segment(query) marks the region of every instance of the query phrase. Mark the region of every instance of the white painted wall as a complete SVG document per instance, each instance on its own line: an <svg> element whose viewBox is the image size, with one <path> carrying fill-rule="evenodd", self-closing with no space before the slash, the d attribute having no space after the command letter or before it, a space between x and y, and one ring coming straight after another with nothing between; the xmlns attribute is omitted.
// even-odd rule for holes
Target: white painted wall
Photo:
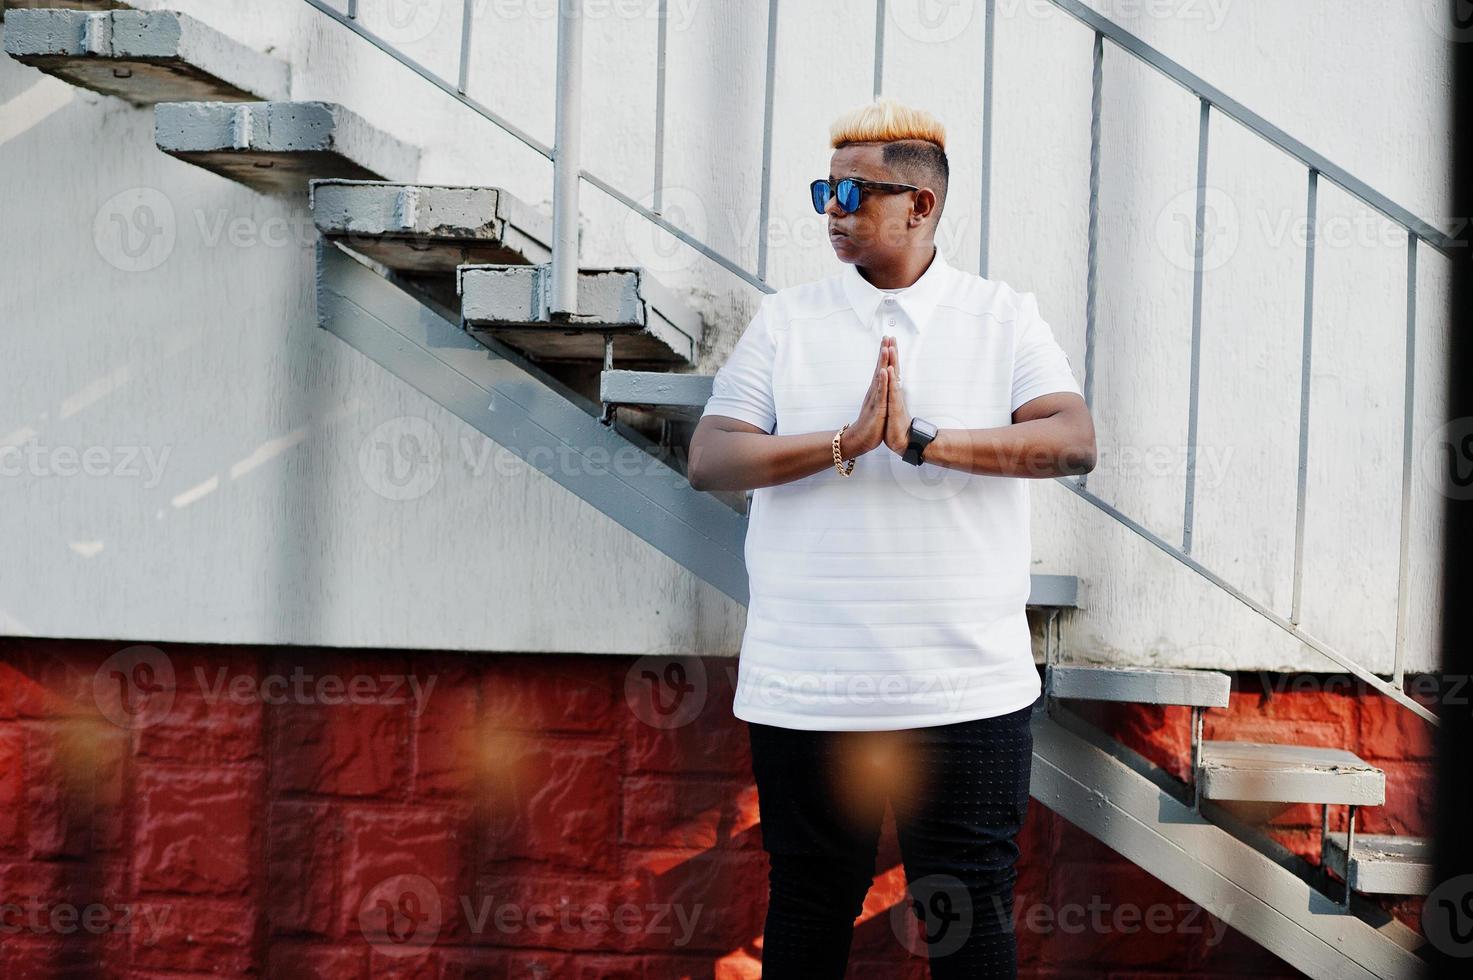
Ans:
<svg viewBox="0 0 1473 980"><path fill-rule="evenodd" d="M545 478L488 461L496 446L314 325L310 224L302 202L267 198L155 151L151 112L89 93L0 60L0 283L0 442L42 447L37 468L0 478L0 527L13 557L0 568L0 630L23 635L520 650L735 653L743 610ZM1221 118L1212 127L1208 198L1214 217L1204 288L1195 555L1230 582L1284 614L1292 603L1303 279L1304 173L1292 160ZM1447 211L1448 49L1431 1L1122 0L1094 6L1415 213L1436 220ZM1101 460L1089 488L1170 543L1182 537L1192 292L1189 229L1196 173L1197 100L1107 45L1102 143L1100 290L1093 384ZM1401 480L1406 240L1334 187L1321 185L1302 596L1305 629L1383 671L1395 643ZM991 275L1034 292L1083 379L1091 33L1043 0L997 0ZM1064 628L1072 653L1105 659L1250 668L1330 668L1329 662L1062 486L1033 487L1036 570L1080 575L1089 605ZM667 218L755 276L760 257L767 0L669 0L662 208ZM301 1L168 3L292 64L294 98L336 100L424 151L419 180L496 184L550 210L548 160ZM777 25L766 280L777 288L838 271L804 186L826 170L828 120L873 94L874 4L783 0ZM928 106L947 122L953 177L939 244L958 265L978 267L980 214L983 0L887 0L881 78L884 93ZM584 167L648 206L655 186L656 0L587 0ZM1422 466L1443 408L1448 262L1428 248L1420 253L1407 665L1430 667L1437 611L1438 498ZM700 370L720 366L755 306L757 288L585 184L585 264L642 262L690 296L712 327ZM552 0L478 0L467 94L537 142L552 141L555 34ZM461 0L361 0L361 17L433 73L456 79L462 31ZM377 472L376 447L406 434L439 444L441 455L405 500ZM69 452L90 457L103 475L70 474ZM129 475L131 446L156 462ZM157 236L133 219L156 214Z"/></svg>

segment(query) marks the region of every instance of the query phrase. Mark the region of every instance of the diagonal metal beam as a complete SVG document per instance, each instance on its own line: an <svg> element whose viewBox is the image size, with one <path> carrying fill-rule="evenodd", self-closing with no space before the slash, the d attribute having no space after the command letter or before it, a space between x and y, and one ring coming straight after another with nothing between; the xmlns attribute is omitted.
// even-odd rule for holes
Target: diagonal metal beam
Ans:
<svg viewBox="0 0 1473 980"><path fill-rule="evenodd" d="M511 358L499 355L330 243L318 243L317 290L318 323L469 424L734 599L745 604L748 598L743 552L746 518L714 497L691 489L683 474L672 469Z"/></svg>

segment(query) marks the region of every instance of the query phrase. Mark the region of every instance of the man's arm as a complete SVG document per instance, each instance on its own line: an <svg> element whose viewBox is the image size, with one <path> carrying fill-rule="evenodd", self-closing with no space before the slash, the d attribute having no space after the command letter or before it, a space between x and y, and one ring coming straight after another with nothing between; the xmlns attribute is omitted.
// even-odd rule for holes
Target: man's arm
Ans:
<svg viewBox="0 0 1473 980"><path fill-rule="evenodd" d="M1041 478L1088 473L1095 467L1097 454L1093 422L1084 398L1071 391L1045 394L1025 402L1013 413L1011 425L987 428L940 428L936 437L924 451L923 464L932 463L977 474Z"/></svg>
<svg viewBox="0 0 1473 980"><path fill-rule="evenodd" d="M787 483L820 471L832 464L832 431L777 436L749 423L719 414L709 414L700 420L689 444L687 474L691 488L703 491L727 491L746 490ZM847 453L852 436L852 428L841 438L841 449Z"/></svg>

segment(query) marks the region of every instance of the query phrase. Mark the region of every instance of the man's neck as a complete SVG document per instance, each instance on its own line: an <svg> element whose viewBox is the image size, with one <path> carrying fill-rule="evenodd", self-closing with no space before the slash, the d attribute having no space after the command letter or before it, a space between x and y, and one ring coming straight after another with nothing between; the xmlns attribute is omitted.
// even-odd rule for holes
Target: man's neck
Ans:
<svg viewBox="0 0 1473 980"><path fill-rule="evenodd" d="M893 262L886 264L873 264L856 267L862 276L876 288L886 290L905 288L915 283L929 267L937 252L934 242L928 241L917 247L899 254Z"/></svg>

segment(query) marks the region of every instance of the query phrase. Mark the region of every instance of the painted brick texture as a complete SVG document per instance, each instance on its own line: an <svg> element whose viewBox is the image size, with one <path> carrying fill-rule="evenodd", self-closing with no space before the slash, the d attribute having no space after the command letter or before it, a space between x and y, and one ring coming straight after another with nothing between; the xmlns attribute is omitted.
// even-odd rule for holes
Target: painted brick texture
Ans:
<svg viewBox="0 0 1473 980"><path fill-rule="evenodd" d="M767 873L744 725L730 716L735 660L680 661L566 655L463 655L0 639L0 977L90 976L156 980L166 977L471 978L757 978ZM1035 802L1025 827L1016 912L1024 976L1066 978L1297 976L1295 971ZM1340 679L1238 675L1231 709L1208 712L1207 736L1347 746L1388 771L1388 805L1363 815L1366 832L1429 833L1432 742L1420 721ZM906 886L888 818L874 883L855 933L850 976L924 978L928 972L890 925ZM1187 710L1091 704L1080 711L1177 776L1186 773ZM1316 856L1319 810L1299 805L1254 815L1298 853ZM1420 904L1405 898L1384 903L1415 928Z"/></svg>

